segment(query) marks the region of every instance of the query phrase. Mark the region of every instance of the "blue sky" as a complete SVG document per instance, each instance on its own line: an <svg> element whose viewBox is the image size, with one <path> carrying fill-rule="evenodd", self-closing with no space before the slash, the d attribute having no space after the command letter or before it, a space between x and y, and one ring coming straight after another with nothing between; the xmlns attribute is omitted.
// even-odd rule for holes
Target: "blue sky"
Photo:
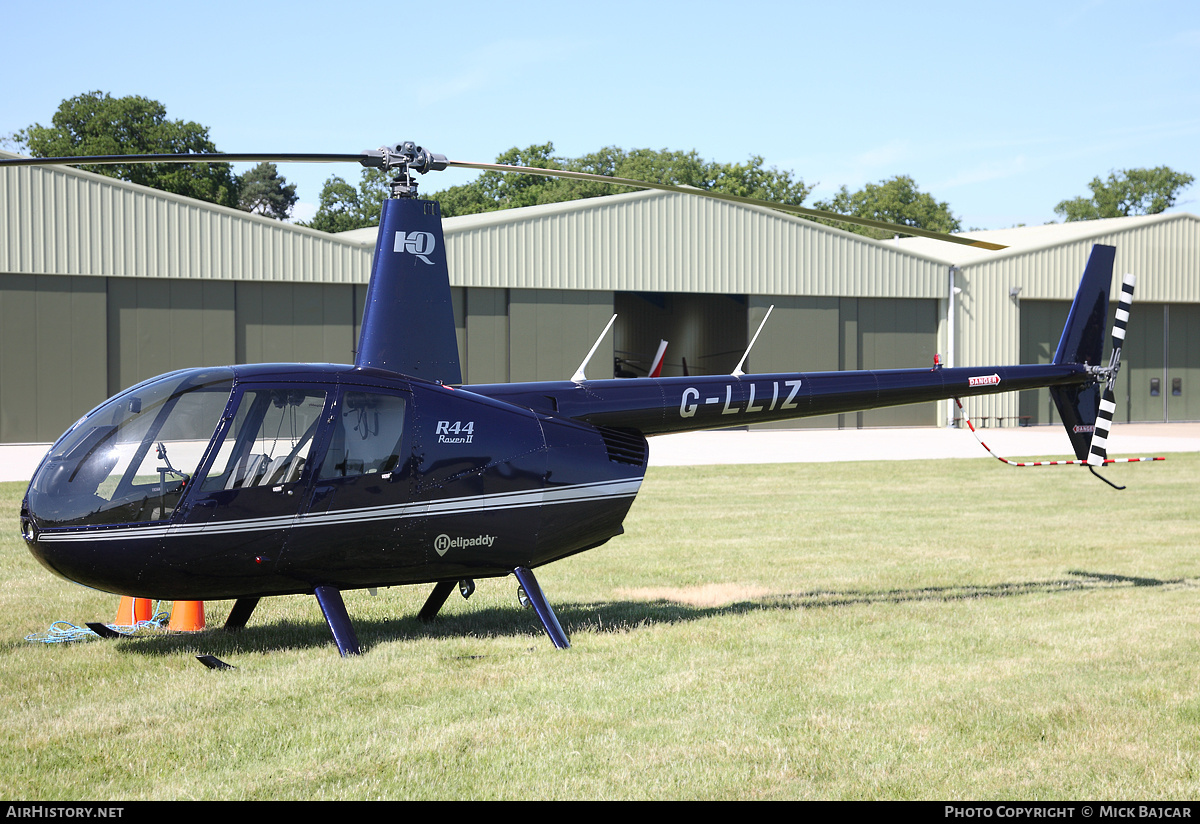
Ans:
<svg viewBox="0 0 1200 824"><path fill-rule="evenodd" d="M1087 182L1112 170L1165 165L1200 177L1200 2L1162 2L852 3L691 2L687 3L404 3L214 2L182 4L0 0L0 135L50 120L60 100L91 90L150 97L165 104L169 117L205 124L219 150L242 152L352 152L409 139L456 160L489 162L508 148L552 141L558 153L571 157L605 147L695 150L705 159L732 163L754 155L817 186L807 205L847 185L851 190L904 173L952 209L966 227L995 228L1052 221L1058 201L1087 193ZM335 173L357 182L358 167L285 165L280 171L299 188L301 216L312 214L324 179ZM424 178L427 193L475 176L458 170ZM1200 183L1187 190L1176 209L1200 214Z"/></svg>

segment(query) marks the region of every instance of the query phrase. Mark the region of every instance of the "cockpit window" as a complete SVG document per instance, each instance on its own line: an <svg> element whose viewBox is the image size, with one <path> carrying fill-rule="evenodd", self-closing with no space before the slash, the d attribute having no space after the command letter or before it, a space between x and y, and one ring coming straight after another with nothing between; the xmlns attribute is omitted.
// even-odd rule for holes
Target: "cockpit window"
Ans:
<svg viewBox="0 0 1200 824"><path fill-rule="evenodd" d="M377 393L346 391L337 410L337 418L331 437L330 445L318 475L323 479L391 472L400 460L405 414L405 401L402 397Z"/></svg>
<svg viewBox="0 0 1200 824"><path fill-rule="evenodd" d="M203 370L172 374L136 387L110 400L84 418L56 444L35 475L30 488L30 507L46 525L109 524L155 521L168 518L193 477L226 406L232 386L232 373L228 370Z"/></svg>
<svg viewBox="0 0 1200 824"><path fill-rule="evenodd" d="M324 391L264 388L247 390L243 395L216 457L200 489L206 492L260 486L270 487L295 483L300 479L311 452L325 402Z"/></svg>

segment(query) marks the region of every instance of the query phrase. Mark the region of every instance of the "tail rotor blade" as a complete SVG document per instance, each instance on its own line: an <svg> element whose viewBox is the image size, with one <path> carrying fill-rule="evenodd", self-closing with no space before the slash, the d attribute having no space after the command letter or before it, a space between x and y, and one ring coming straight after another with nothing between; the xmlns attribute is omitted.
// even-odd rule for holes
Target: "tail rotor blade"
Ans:
<svg viewBox="0 0 1200 824"><path fill-rule="evenodd" d="M1114 391L1116 377L1119 370L1121 354L1130 313L1136 279L1131 273L1123 276L1118 308L1116 313L1112 332L1113 348L1109 366L1108 380L1102 396L1087 460L1088 466L1102 466L1107 460L1107 441L1116 407Z"/></svg>
<svg viewBox="0 0 1200 824"><path fill-rule="evenodd" d="M1130 273L1123 276L1118 308L1116 314L1112 333L1113 341L1113 368L1119 368L1120 357L1126 333L1133 297L1134 288L1136 283L1136 277ZM1115 380L1115 372L1112 379Z"/></svg>

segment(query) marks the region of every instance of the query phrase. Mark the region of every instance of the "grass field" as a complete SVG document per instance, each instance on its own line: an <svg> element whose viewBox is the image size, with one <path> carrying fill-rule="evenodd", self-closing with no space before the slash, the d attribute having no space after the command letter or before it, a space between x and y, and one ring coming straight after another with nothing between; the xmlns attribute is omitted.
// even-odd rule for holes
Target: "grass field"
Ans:
<svg viewBox="0 0 1200 824"><path fill-rule="evenodd" d="M517 609L513 578L483 581L469 602L454 596L434 625L416 622L425 588L346 593L366 655L340 660L312 597L266 600L239 637L218 630L230 603L208 603L209 632L48 645L24 640L54 622L113 621L118 598L60 581L37 565L18 536L17 511L23 484L0 484L0 680L0 796L7 800L540 798L621 799L1196 799L1200 794L1200 455L1178 455L1163 463L1116 466L1104 472L1129 488L1118 493L1074 467L1014 469L982 460L651 469L620 539L538 572L574 647L556 652L530 612ZM192 656L212 652L237 668L209 672Z"/></svg>

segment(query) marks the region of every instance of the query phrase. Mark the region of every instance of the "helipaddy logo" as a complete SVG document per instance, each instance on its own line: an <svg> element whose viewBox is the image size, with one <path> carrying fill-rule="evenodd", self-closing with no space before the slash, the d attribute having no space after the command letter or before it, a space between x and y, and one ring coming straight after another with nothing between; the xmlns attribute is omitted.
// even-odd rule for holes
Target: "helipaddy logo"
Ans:
<svg viewBox="0 0 1200 824"><path fill-rule="evenodd" d="M440 556L444 556L449 550L482 546L491 547L496 539L493 535L481 535L470 538L456 537L452 538L446 534L439 534L434 541L434 548Z"/></svg>
<svg viewBox="0 0 1200 824"><path fill-rule="evenodd" d="M427 255L432 254L436 245L434 234L427 232L407 232L397 231L395 236L394 247L394 252L412 254L427 264L432 265L432 261L428 259Z"/></svg>

